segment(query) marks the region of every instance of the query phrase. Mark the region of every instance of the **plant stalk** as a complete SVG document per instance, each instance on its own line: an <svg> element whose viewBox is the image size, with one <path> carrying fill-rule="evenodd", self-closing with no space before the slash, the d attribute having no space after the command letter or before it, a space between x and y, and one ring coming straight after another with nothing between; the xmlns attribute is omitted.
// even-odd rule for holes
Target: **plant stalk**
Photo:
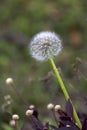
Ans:
<svg viewBox="0 0 87 130"><path fill-rule="evenodd" d="M61 77L57 68L55 64L53 59L51 57L50 60L52 67L54 71L59 84L62 90L67 101L68 101L69 98L71 102L71 100L70 97L66 89ZM82 128L82 125L76 111L72 103L73 108L73 112L75 120L76 120L77 124L80 129Z"/></svg>

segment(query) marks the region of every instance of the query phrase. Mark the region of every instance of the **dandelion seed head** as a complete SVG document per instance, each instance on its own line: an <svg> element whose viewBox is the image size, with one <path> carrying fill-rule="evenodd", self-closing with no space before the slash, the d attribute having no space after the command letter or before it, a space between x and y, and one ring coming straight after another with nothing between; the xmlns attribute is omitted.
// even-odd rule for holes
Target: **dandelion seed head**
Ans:
<svg viewBox="0 0 87 130"><path fill-rule="evenodd" d="M47 60L55 56L60 53L60 52L62 48L61 40L60 40L59 36L58 36L53 32L49 32L45 31L47 32L41 32L35 35L31 42L30 43L30 47L29 45L30 49L30 52L32 56L33 57L37 60L42 61Z"/></svg>

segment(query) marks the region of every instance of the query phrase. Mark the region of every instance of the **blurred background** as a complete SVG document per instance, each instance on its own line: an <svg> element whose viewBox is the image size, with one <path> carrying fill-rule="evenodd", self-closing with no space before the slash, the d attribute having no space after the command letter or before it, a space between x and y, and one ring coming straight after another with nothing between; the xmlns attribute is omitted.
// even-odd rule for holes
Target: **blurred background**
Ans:
<svg viewBox="0 0 87 130"><path fill-rule="evenodd" d="M9 116L7 113L18 113L21 117L23 119L25 111L23 104L17 95L12 87L6 85L5 81L8 77L12 77L17 88L24 99L24 100L30 104L35 104L39 109L42 113L42 115L46 115L46 105L50 102L55 104L59 104L64 108L65 102L64 95L63 95L59 86L53 73L52 68L49 62L39 62L32 58L29 52L29 44L32 37L37 33L41 31L53 31L60 36L62 40L63 48L62 53L58 56L54 58L56 64L59 69L64 82L67 89L78 111L85 113L87 113L87 55L87 0L71 0L73 1L67 0L30 0L0 0L0 122L9 122L7 120ZM9 104L6 107L6 95L10 95L12 102L9 108ZM7 114L8 116L4 115Z"/></svg>

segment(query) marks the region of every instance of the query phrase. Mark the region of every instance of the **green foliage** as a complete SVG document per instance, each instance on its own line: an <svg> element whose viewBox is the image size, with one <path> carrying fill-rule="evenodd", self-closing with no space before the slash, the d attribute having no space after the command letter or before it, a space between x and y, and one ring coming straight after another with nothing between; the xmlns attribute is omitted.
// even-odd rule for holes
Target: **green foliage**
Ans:
<svg viewBox="0 0 87 130"><path fill-rule="evenodd" d="M7 124L3 124L2 127L4 130L13 130L13 128L12 128L8 125Z"/></svg>

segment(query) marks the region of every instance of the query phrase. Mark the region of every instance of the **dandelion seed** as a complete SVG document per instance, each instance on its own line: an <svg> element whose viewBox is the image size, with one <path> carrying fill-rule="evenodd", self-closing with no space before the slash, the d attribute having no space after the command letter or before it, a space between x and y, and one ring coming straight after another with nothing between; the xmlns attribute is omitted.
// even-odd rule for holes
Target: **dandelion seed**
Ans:
<svg viewBox="0 0 87 130"><path fill-rule="evenodd" d="M62 48L61 40L60 40L59 36L58 36L53 32L49 32L45 31L47 32L41 32L35 35L35 36L32 40L29 47L30 47L30 52L32 56L33 57L37 60L42 61L47 60L55 56L60 53L60 52Z"/></svg>

